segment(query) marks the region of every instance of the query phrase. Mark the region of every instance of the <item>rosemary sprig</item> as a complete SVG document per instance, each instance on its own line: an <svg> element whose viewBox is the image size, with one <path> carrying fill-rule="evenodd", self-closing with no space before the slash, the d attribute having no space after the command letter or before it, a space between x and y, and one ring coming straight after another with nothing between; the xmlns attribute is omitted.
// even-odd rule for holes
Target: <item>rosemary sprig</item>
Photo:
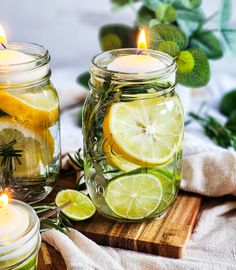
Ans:
<svg viewBox="0 0 236 270"><path fill-rule="evenodd" d="M208 115L203 115L190 112L189 115L192 119L198 122L203 128L206 135L214 142L218 145L224 148L232 148L230 149L236 150L236 136L223 124L217 119L215 117Z"/></svg>
<svg viewBox="0 0 236 270"><path fill-rule="evenodd" d="M13 175L15 168L15 161L17 161L19 165L20 164L21 164L20 158L22 155L22 150L18 150L14 149L14 147L17 142L18 141L14 140L6 144L0 145L0 157L2 157L1 164L0 164L2 168L2 173L5 180L10 179L14 176Z"/></svg>
<svg viewBox="0 0 236 270"><path fill-rule="evenodd" d="M54 204L56 203L52 203L50 204L44 204L40 205L38 204L34 206L33 204L33 207L37 215L39 216L40 220L40 226L41 224L40 231L43 232L53 228L60 231L64 233L68 231L68 227L72 226L71 222L69 220L61 211L57 212L58 207ZM52 210L54 214L53 216L47 214L51 212Z"/></svg>

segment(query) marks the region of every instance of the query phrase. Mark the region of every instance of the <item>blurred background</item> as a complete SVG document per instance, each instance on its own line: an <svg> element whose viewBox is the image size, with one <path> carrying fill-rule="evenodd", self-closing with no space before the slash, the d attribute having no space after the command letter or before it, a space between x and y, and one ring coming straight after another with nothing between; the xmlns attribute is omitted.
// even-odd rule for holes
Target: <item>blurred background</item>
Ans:
<svg viewBox="0 0 236 270"><path fill-rule="evenodd" d="M1 2L0 15L0 22L5 29L9 41L17 41L32 42L40 44L49 50L51 56L52 76L52 80L59 93L62 112L61 116L62 128L62 148L65 151L81 147L82 143L81 131L78 127L78 116L81 111L81 107L68 107L71 101L77 102L80 96L89 93L76 83L76 77L82 72L88 70L91 57L100 52L98 36L99 28L103 25L111 23L121 23L133 25L135 18L136 7L121 9L112 13L112 6L109 0L44 0L9 0ZM198 95L202 96L207 93L210 97L215 92L220 97L223 91L229 90L236 86L236 66L235 55L227 55L223 58L215 61L211 61L212 74L210 84L200 92L198 90ZM212 15L220 6L220 0L203 0L203 8L207 16ZM236 1L233 1L233 15L230 27L236 27ZM217 18L211 22L210 28L217 28ZM186 99L189 104L189 91L185 91ZM207 100L211 101L211 97ZM63 109L67 107L67 111ZM214 102L214 107L217 106Z"/></svg>
<svg viewBox="0 0 236 270"><path fill-rule="evenodd" d="M132 25L135 17L135 11L131 9L124 9L117 12L111 12L111 5L109 0L88 0L84 1L72 0L35 0L31 1L27 0L9 0L1 2L0 17L0 22L4 27L8 36L9 41L22 41L33 42L44 45L49 50L52 57L52 67L61 67L70 66L70 68L87 69L91 57L95 54L100 51L98 39L98 31L101 26L108 23L115 22L126 23ZM209 15L214 13L220 7L220 0L203 0L203 8ZM236 1L233 1L233 7L232 26L236 26Z"/></svg>

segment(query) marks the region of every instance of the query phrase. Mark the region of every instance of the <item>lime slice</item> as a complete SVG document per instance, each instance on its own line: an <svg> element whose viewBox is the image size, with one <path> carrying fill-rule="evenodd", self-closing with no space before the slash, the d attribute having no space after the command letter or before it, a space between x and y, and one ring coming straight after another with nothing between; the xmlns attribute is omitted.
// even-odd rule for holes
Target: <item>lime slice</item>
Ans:
<svg viewBox="0 0 236 270"><path fill-rule="evenodd" d="M36 127L49 127L53 125L58 121L59 109L59 105L57 95L51 87L49 87L37 92L30 92L20 93L22 92L17 93L17 91L13 94L14 93L9 93L5 91L0 91L0 98L1 102L0 105L0 109L9 115L14 117L20 121L29 125Z"/></svg>
<svg viewBox="0 0 236 270"><path fill-rule="evenodd" d="M150 174L151 173L157 177L161 183L163 191L163 196L162 201L159 206L158 208L158 212L161 212L165 210L172 202L175 196L176 192L176 186L173 177L174 177L173 174L168 171L164 169L162 169L158 168L160 169L150 170Z"/></svg>
<svg viewBox="0 0 236 270"><path fill-rule="evenodd" d="M112 105L104 119L103 127L105 139L111 146L113 151L129 162L145 167L149 167L163 164L170 160L182 143L183 133L183 110L178 97L161 97L153 99L148 99L116 103Z"/></svg>
<svg viewBox="0 0 236 270"><path fill-rule="evenodd" d="M55 202L58 207L70 201L71 201L71 204L65 207L62 211L66 216L72 220L77 221L79 221L87 219L94 215L96 209L89 197L82 193L78 191L69 189L67 189L59 192L56 197Z"/></svg>
<svg viewBox="0 0 236 270"><path fill-rule="evenodd" d="M105 199L108 205L114 213L121 217L126 218L132 220L142 219L148 216L154 212L158 207L162 201L163 193L162 186L160 181L155 175L147 173L139 173L137 174L127 174L116 178L109 182L105 194Z"/></svg>
<svg viewBox="0 0 236 270"><path fill-rule="evenodd" d="M0 145L4 145L9 143L15 140L17 142L14 146L14 150L21 150L21 157L19 157L21 164L16 161L14 164L15 168L14 172L14 176L19 177L33 177L39 175L42 171L48 170L48 166L53 159L54 149L54 141L50 132L48 129L42 129L34 128L21 124L12 118L7 116L2 116L4 117L0 117ZM2 160L2 157L0 157L0 164Z"/></svg>

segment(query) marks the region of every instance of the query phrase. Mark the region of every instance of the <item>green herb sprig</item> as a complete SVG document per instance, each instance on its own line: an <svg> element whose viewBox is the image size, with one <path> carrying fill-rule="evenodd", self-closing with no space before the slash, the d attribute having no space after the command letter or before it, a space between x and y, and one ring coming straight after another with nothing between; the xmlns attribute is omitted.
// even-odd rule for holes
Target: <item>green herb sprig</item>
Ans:
<svg viewBox="0 0 236 270"><path fill-rule="evenodd" d="M20 158L22 155L22 150L20 150L14 149L14 147L17 142L18 141L14 140L6 144L0 145L0 157L2 157L1 163L2 171L3 176L5 180L13 177L13 175L15 168L15 162L18 162L18 164L21 164Z"/></svg>
<svg viewBox="0 0 236 270"><path fill-rule="evenodd" d="M61 212L56 213L54 216L46 218L41 220L40 225L41 225L40 230L42 232L46 231L53 228L54 229L58 230L64 233L68 232L69 229L68 228L72 226L72 225L68 218L60 211ZM33 207L36 213L39 217L40 218L50 211L53 211L57 209L57 207L54 202L50 204L41 204L33 205Z"/></svg>
<svg viewBox="0 0 236 270"><path fill-rule="evenodd" d="M203 115L190 112L189 114L190 118L198 122L203 128L206 135L216 144L224 148L236 150L236 136L223 124L217 119L214 117L210 115Z"/></svg>

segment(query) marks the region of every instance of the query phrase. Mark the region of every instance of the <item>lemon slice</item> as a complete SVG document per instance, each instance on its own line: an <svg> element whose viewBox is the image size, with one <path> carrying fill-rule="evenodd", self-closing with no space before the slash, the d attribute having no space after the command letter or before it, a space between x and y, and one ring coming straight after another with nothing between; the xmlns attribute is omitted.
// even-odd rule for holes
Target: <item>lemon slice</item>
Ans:
<svg viewBox="0 0 236 270"><path fill-rule="evenodd" d="M15 90L14 93L15 94L4 91L0 91L0 109L9 115L14 117L25 124L34 126L35 127L48 127L54 125L58 121L59 111L58 106L59 108L58 99L56 93L50 88L46 88L37 92L32 92L18 93Z"/></svg>
<svg viewBox="0 0 236 270"><path fill-rule="evenodd" d="M5 116L0 118L0 145L6 144L16 140L16 144L14 145L14 149L23 151L20 158L21 164L19 164L16 160L14 164L15 166L14 177L33 177L45 172L45 170L48 170L48 166L53 159L54 149L54 142L51 134L48 129L32 129L32 127L28 127L21 124L10 117ZM0 156L0 162L3 160Z"/></svg>
<svg viewBox="0 0 236 270"><path fill-rule="evenodd" d="M84 220L89 218L95 214L96 209L89 197L82 193L78 191L69 189L65 189L67 190L63 190L58 193L55 200L56 204L58 207L70 201L72 203L61 210L66 216L72 220L77 221Z"/></svg>
<svg viewBox="0 0 236 270"><path fill-rule="evenodd" d="M122 102L113 104L109 109L107 114L104 119L103 128L105 138L115 152L121 156L126 160L141 166L152 166L164 164L173 156L181 144L183 137L183 110L180 104L178 97L167 97L165 98L160 98L139 100L128 102Z"/></svg>
<svg viewBox="0 0 236 270"><path fill-rule="evenodd" d="M160 204L162 200L163 195L163 191L161 183L159 179L155 175L147 173L138 173L130 175L128 174L116 178L110 181L107 186L105 194L105 199L108 205L114 213L121 217L133 220L139 219L143 219L151 214L157 209Z"/></svg>
<svg viewBox="0 0 236 270"><path fill-rule="evenodd" d="M134 170L140 167L141 166L139 166L124 159L123 157L116 153L112 151L112 147L108 144L106 144L104 148L104 152L106 157L107 163L119 169L124 172L129 172Z"/></svg>

